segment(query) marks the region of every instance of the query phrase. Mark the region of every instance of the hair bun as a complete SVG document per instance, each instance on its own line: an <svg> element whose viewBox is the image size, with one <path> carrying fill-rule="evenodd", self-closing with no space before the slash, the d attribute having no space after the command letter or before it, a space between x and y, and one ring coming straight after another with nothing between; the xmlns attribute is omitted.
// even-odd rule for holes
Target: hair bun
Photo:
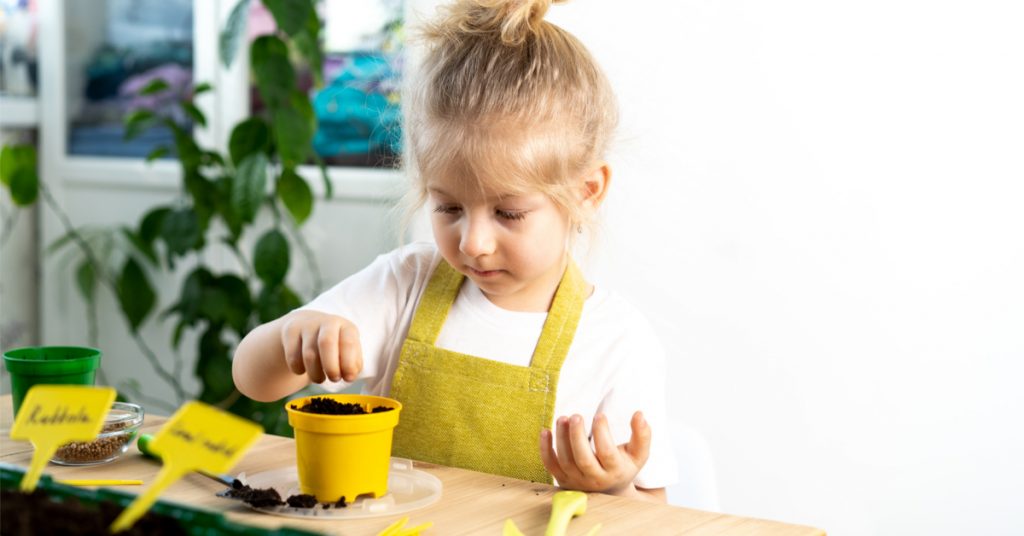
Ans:
<svg viewBox="0 0 1024 536"><path fill-rule="evenodd" d="M526 41L528 37L537 33L551 4L562 2L566 0L458 0L448 8L442 25L448 28L451 33L482 34L489 34L499 37L500 41L508 45L519 45Z"/></svg>

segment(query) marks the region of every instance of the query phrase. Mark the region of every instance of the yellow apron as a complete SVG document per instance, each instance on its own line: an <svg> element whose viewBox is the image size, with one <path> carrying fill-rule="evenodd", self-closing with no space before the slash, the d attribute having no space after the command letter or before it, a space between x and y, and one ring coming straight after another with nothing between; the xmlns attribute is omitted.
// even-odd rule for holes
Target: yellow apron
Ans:
<svg viewBox="0 0 1024 536"><path fill-rule="evenodd" d="M570 260L555 295L529 366L524 367L459 353L433 346L465 277L443 260L434 271L415 313L408 336L404 342L390 392L403 406L400 422L395 431L393 452L396 456L539 482L553 483L540 458L539 435L542 428L551 428L559 373L573 338L583 306L585 283L577 266Z"/></svg>

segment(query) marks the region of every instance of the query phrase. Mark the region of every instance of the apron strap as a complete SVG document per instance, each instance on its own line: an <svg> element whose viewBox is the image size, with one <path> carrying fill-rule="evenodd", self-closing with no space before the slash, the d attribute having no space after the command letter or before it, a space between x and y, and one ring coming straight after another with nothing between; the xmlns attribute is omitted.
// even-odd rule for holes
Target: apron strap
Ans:
<svg viewBox="0 0 1024 536"><path fill-rule="evenodd" d="M570 259L554 297L531 361L531 368L557 373L561 368L573 340L583 307L584 295L586 284L581 272L576 263Z"/></svg>
<svg viewBox="0 0 1024 536"><path fill-rule="evenodd" d="M416 309L407 338L431 345L434 345L444 323L451 306L459 291L464 276L453 268L442 258L434 271Z"/></svg>

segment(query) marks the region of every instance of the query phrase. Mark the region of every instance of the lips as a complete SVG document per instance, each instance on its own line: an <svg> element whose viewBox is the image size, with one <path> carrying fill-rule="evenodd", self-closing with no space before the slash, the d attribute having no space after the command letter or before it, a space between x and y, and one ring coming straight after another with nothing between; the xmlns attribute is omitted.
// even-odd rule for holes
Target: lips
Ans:
<svg viewBox="0 0 1024 536"><path fill-rule="evenodd" d="M501 270L479 270L470 266L466 266L475 276L483 278L498 276L501 272Z"/></svg>

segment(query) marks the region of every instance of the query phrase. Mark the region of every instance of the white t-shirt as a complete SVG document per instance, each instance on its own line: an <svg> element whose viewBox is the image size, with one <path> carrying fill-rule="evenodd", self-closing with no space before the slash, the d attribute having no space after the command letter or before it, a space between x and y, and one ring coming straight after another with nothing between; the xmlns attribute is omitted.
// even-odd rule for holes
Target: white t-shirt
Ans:
<svg viewBox="0 0 1024 536"><path fill-rule="evenodd" d="M555 400L555 417L582 414L589 434L594 414L605 412L616 444L627 443L631 434L630 421L634 411L641 411L653 430L649 459L633 483L642 488L662 488L678 481L676 464L670 442L666 410L664 349L646 319L621 297L598 287L585 303L569 353L562 366ZM365 392L386 396L416 307L441 256L433 243L415 243L380 256L372 264L334 286L302 308L346 317L358 327L365 365L358 378L365 380ZM547 313L509 311L494 305L470 279L466 278L436 341L437 347L521 366L529 365ZM343 389L347 383L326 381L321 385L330 392Z"/></svg>

